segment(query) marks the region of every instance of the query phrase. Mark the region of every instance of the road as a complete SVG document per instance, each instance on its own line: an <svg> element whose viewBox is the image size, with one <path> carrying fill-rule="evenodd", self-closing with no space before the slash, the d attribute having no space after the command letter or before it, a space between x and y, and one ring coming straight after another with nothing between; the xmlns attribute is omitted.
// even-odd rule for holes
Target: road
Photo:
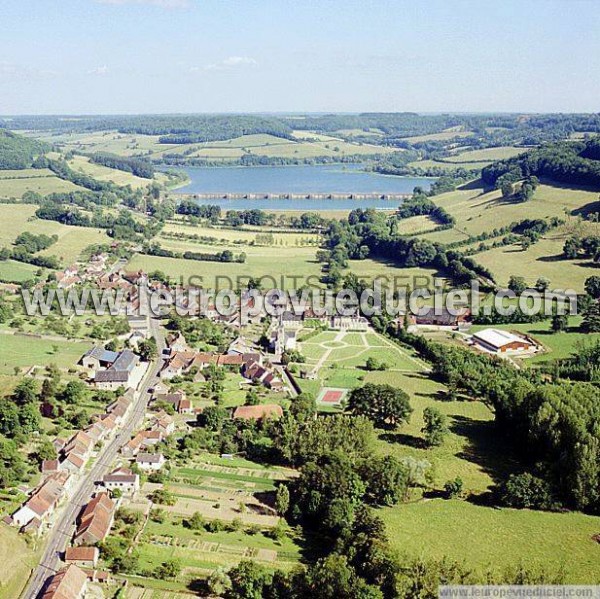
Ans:
<svg viewBox="0 0 600 599"><path fill-rule="evenodd" d="M45 550L38 566L32 575L25 590L21 596L25 599L36 599L41 592L47 579L58 571L61 566L60 557L68 545L75 531L77 518L82 508L89 500L95 485L108 471L116 458L120 448L130 440L133 431L139 428L144 419L150 389L155 382L162 364L161 356L164 345L164 337L157 321L150 319L151 334L157 339L159 358L151 363L138 389L133 406L126 420L111 442L104 445L96 459L91 470L87 472L50 531Z"/></svg>

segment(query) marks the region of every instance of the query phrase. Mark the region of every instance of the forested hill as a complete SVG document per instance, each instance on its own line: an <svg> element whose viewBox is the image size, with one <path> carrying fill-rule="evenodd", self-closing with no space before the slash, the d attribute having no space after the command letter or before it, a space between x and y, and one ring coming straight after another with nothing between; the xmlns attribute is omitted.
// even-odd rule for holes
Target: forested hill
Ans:
<svg viewBox="0 0 600 599"><path fill-rule="evenodd" d="M30 116L0 117L0 125L15 130L53 131L59 133L115 130L127 134L144 134L159 135L164 143L196 143L227 140L246 134L269 134L290 139L294 130L315 131L324 133L349 132L355 141L363 137L371 143L403 147L407 145L431 142L431 140L405 139L442 133L445 139L462 138L462 144L472 147L492 147L513 144L531 146L546 142L565 140L573 133L587 134L600 133L600 114L542 114L538 115L514 114L422 114L405 112L395 113L264 115L224 115L214 114L160 115Z"/></svg>
<svg viewBox="0 0 600 599"><path fill-rule="evenodd" d="M530 176L545 177L561 182L581 185L600 186L600 137L596 136L590 140L578 142L562 142L545 145L514 157L496 162L482 169L482 178L486 184L498 186L505 181L514 182Z"/></svg>
<svg viewBox="0 0 600 599"><path fill-rule="evenodd" d="M116 116L91 116L73 117L51 116L21 116L3 120L0 116L0 125L4 124L15 130L24 129L47 130L62 132L76 132L116 130L122 133L133 134L159 135L164 143L196 143L225 140L249 134L268 134L285 138L292 138L292 128L280 119L250 115L150 115Z"/></svg>
<svg viewBox="0 0 600 599"><path fill-rule="evenodd" d="M13 169L23 169L31 166L36 157L50 149L48 145L44 143L18 135L4 129L0 129L0 170Z"/></svg>

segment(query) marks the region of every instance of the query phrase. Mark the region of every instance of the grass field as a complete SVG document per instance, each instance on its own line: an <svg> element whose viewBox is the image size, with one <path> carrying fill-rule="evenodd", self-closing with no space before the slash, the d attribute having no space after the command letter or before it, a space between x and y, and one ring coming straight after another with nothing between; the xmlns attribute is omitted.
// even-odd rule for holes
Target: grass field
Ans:
<svg viewBox="0 0 600 599"><path fill-rule="evenodd" d="M135 270L142 269L147 272L160 270L173 277L180 278L203 277L195 281L209 287L217 287L222 289L228 286L235 289L245 285L249 277L266 277L264 281L266 288L270 285L285 288L297 288L309 277L314 277L313 283L318 283L320 276L320 266L315 259L315 247L300 248L292 247L288 249L275 246L262 248L256 247L238 246L234 248L236 254L242 252L248 254L245 264L187 260L140 255L136 255L130 260L127 268ZM174 249L179 248L194 251L207 251L211 253L221 251L224 247L207 246L164 240L163 245ZM300 277L295 284L291 277Z"/></svg>
<svg viewBox="0 0 600 599"><path fill-rule="evenodd" d="M580 210L597 202L598 192L543 184L538 187L532 200L525 203L520 203L503 199L499 190L487 192L479 187L468 186L455 191L436 196L435 203L445 209L458 220L455 229L473 235L508 225L513 222L526 219L558 217L563 219L573 211Z"/></svg>
<svg viewBox="0 0 600 599"><path fill-rule="evenodd" d="M33 278L35 274L39 269L35 266L11 260L6 261L0 261L0 281L5 282L9 282L20 283L26 280Z"/></svg>
<svg viewBox="0 0 600 599"><path fill-rule="evenodd" d="M438 133L416 136L407 137L403 139L411 143L416 143L430 141L446 141L458 138L463 138L474 134L469 131L461 131L453 129L451 130L446 130Z"/></svg>
<svg viewBox="0 0 600 599"><path fill-rule="evenodd" d="M53 221L39 219L35 218L36 205L0 204L0 223L10 223L10 226L0 227L0 247L10 246L19 234L26 231L36 234L58 235L59 240L41 253L43 255L54 255L60 258L66 267L78 258L84 248L95 243L107 243L109 239L104 230L90 228L66 226Z"/></svg>
<svg viewBox="0 0 600 599"><path fill-rule="evenodd" d="M147 154L153 159L169 155L185 154L192 157L225 162L238 159L245 154L254 154L258 156L308 158L319 156L343 157L349 155L361 155L368 156L392 152L394 149L376 145L356 143L332 136L322 136L316 133L302 132L303 136L292 140L265 134L246 135L229 140L201 143L179 144L162 144L158 142L158 136L121 134L115 131L79 134L49 135L45 134L33 135L60 145L66 150L73 149L83 152L107 152L127 156L138 154Z"/></svg>
<svg viewBox="0 0 600 599"><path fill-rule="evenodd" d="M16 529L10 528L3 524L0 524L0 562L2 565L0 568L0 598L5 599L14 599L19 597L28 579L30 572L37 564L37 554L28 546L23 537L19 535Z"/></svg>
<svg viewBox="0 0 600 599"><path fill-rule="evenodd" d="M87 157L76 155L69 161L69 165L73 170L82 172L92 177L97 180L107 182L111 182L121 186L131 185L135 189L145 187L152 183L151 180L139 177L127 172L116 169L106 167L99 164L92 163Z"/></svg>
<svg viewBox="0 0 600 599"><path fill-rule="evenodd" d="M579 328L582 318L578 316L570 316L568 330L560 333L552 333L550 326L552 322L548 319L537 323L525 324L494 325L494 328L519 332L532 337L547 350L530 358L523 358L524 364L534 364L551 360L568 358L576 349L579 343L590 343L600 339L600 334L591 334L580 332ZM474 332L488 327L481 325L474 325L470 330Z"/></svg>
<svg viewBox="0 0 600 599"><path fill-rule="evenodd" d="M92 345L88 342L49 340L19 335L0 334L0 374L12 374L15 367L23 368L35 365L42 367L52 363L64 368L74 367L85 351Z"/></svg>
<svg viewBox="0 0 600 599"><path fill-rule="evenodd" d="M444 162L458 162L465 163L482 161L488 163L499 160L506 159L524 152L527 149L508 146L503 146L501 147L496 147L479 150L473 150L459 153L450 157L444 158Z"/></svg>
<svg viewBox="0 0 600 599"><path fill-rule="evenodd" d="M4 175L0 177L0 197L7 198L15 198L20 199L28 191L36 192L42 195L46 195L52 193L67 192L84 189L68 181L59 178L54 175L48 170L42 169L41 171L37 171L34 176L17 175L13 178L9 178ZM0 171L0 173L4 173L8 171ZM38 173L46 173L43 176ZM16 173L22 171L11 171ZM23 172L29 172L29 170Z"/></svg>
<svg viewBox="0 0 600 599"><path fill-rule="evenodd" d="M475 259L493 273L497 282L505 287L511 275L523 276L529 284L534 284L538 277L545 277L551 281L551 288L568 288L579 292L583 291L585 279L593 275L599 275L600 269L590 260L577 259L573 260L563 259L563 246L568 236L561 228L550 232L537 242L524 251L519 245L512 245L495 248L476 254Z"/></svg>
<svg viewBox="0 0 600 599"><path fill-rule="evenodd" d="M386 523L390 539L398 551L415 557L420 556L445 557L465 562L469 566L477 566L482 573L489 567L500 570L510 567L515 568L522 563L534 569L543 568L551 572L563 570L569 583L598 584L600 580L600 547L590 538L600 531L600 518L576 513L565 514L536 512L526 510L494 509L478 506L465 501L435 499L381 510L379 514Z"/></svg>

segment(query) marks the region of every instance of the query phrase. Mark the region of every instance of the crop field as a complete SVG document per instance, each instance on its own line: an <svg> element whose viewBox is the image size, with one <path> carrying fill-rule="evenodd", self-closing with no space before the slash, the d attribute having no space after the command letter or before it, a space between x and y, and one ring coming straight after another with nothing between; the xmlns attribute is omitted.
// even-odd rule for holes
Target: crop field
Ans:
<svg viewBox="0 0 600 599"><path fill-rule="evenodd" d="M600 581L600 561L598 557L598 543L591 538L600 528L600 518L579 513L554 513L528 510L496 509L476 505L467 501L434 499L383 509L379 513L386 524L390 540L397 550L412 557L427 556L438 558L446 557L476 566L483 574L489 567L495 571L518 567L521 563L535 570L542 568L550 572L563 571L569 583L589 584Z"/></svg>
<svg viewBox="0 0 600 599"><path fill-rule="evenodd" d="M360 279L364 279L369 283L378 277L382 282L382 287L392 286L395 288L403 288L408 285L411 288L422 287L433 288L433 279L437 277L442 279L444 274L433 269L417 267L405 268L401 268L390 262L386 262L379 260L366 259L362 260L348 260L348 269L343 273L352 272Z"/></svg>
<svg viewBox="0 0 600 599"><path fill-rule="evenodd" d="M67 368L74 367L85 351L92 345L88 342L81 342L62 340L50 340L28 336L0 333L0 374L12 374L15 368L25 368L33 366L45 366L54 362L58 367Z"/></svg>
<svg viewBox="0 0 600 599"><path fill-rule="evenodd" d="M239 228L233 229L214 227L209 227L186 225L182 223L169 222L165 226L162 232L169 234L182 234L186 236L190 236L194 235L217 238L217 244L226 245L236 242L257 243L257 235L264 235L269 233L271 229L267 227L263 228L256 227L252 228ZM298 231L296 232L276 232L270 233L273 237L273 245L284 246L291 246L317 244L319 240L319 235L308 232Z"/></svg>
<svg viewBox="0 0 600 599"><path fill-rule="evenodd" d="M375 145L350 142L339 138L301 131L303 137L298 137L296 141L265 134L246 135L228 140L202 143L174 144L162 144L158 142L159 135L124 134L111 131L80 134L49 136L42 133L36 137L58 144L66 150L73 149L88 153L97 152L106 152L126 156L145 154L154 159L167 155L185 154L189 156L223 161L239 159L245 152L261 156L307 158L319 156L370 155L388 153L394 149Z"/></svg>
<svg viewBox="0 0 600 599"><path fill-rule="evenodd" d="M289 571L299 563L302 540L291 530L277 541L269 533L279 520L270 504L264 501L265 494L271 494L277 481L287 479L291 472L285 468L265 467L242 458L229 460L210 455L202 455L182 466L173 467L168 489L177 498L174 506L161 506L167 514L163 522L148 520L137 548L140 556L140 569L150 571L169 559L176 558L182 562L182 572L176 581L159 581L149 577L145 579L136 576L133 582L142 587L162 589L166 591L183 591L192 580L205 576L218 567L229 568L243 559L253 559L270 569L281 568ZM194 530L186 526L186 520L197 511L208 522L218 520L221 524L221 530ZM141 492L148 493L158 485L147 484ZM138 502L129 506L137 509Z"/></svg>
<svg viewBox="0 0 600 599"><path fill-rule="evenodd" d="M472 136L474 134L470 131L462 131L453 129L451 130L447 130L437 133L417 136L405 137L404 140L412 143L416 143L430 141L446 141L458 138L462 138Z"/></svg>
<svg viewBox="0 0 600 599"><path fill-rule="evenodd" d="M438 226L435 220L428 216L423 215L403 219L398 221L397 232L402 235L428 231Z"/></svg>
<svg viewBox="0 0 600 599"><path fill-rule="evenodd" d="M36 206L30 205L0 204L0 222L10 223L10 227L0 227L0 247L9 246L21 232L27 231L36 234L57 235L59 238L57 242L41 252L41 255L54 255L60 258L65 267L77 259L85 247L95 243L107 243L109 239L105 231L89 228L68 226L52 221L39 219L35 217Z"/></svg>

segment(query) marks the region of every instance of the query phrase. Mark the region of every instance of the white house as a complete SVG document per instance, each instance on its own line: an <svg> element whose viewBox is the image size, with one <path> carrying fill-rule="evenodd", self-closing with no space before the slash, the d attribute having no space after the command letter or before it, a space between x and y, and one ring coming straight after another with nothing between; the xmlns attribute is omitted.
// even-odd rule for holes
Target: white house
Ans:
<svg viewBox="0 0 600 599"><path fill-rule="evenodd" d="M103 477L103 485L109 490L119 490L124 494L132 494L138 491L140 487L139 475L126 468L119 468Z"/></svg>
<svg viewBox="0 0 600 599"><path fill-rule="evenodd" d="M161 454L139 453L136 459L136 463L142 470L147 471L156 471L160 470L166 461L163 455Z"/></svg>

